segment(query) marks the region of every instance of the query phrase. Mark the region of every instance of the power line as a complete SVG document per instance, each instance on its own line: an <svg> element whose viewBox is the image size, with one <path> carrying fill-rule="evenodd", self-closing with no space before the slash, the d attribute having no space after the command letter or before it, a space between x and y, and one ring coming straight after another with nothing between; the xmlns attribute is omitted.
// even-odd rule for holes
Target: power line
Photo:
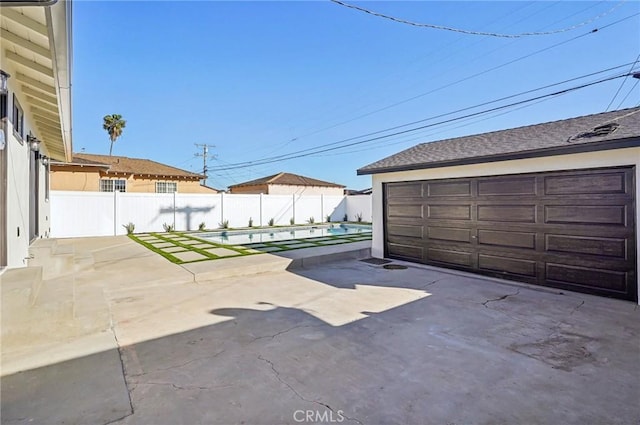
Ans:
<svg viewBox="0 0 640 425"><path fill-rule="evenodd" d="M477 38L470 44L462 47L454 51L450 48L460 41L469 39L462 35L454 40L429 51L428 53L415 57L401 68L405 71L409 67L427 58L432 58L437 52L446 51L447 55L443 58L438 59L439 63L455 54L474 46L483 40ZM307 126L307 128L300 131L301 135L290 139L280 143L273 149L266 153L266 155L271 155L298 140L309 135L309 131L315 133L314 126ZM529 1L527 4L521 5L505 14L499 16L483 25L484 26L500 22L504 22L506 18L514 14L535 4L535 1ZM528 13L525 17L511 22L503 28L511 27L518 23L528 19L546 10L561 2L557 1L538 10ZM564 18L554 22L555 23L561 22L577 14L581 13L598 5L605 2L604 1L590 6ZM380 86L381 82L389 80L392 76L396 76L401 73L399 71L388 73L376 84ZM360 93L358 93L357 100L363 100L365 96L360 88ZM331 109L332 114L336 114L337 105L333 103ZM367 106L358 106L352 113L357 113ZM511 44L507 44L491 51L491 53ZM327 117L324 121L330 121L336 119ZM367 87L366 94L370 95L371 90ZM346 102L340 102L340 106L344 108ZM446 75L447 71L440 73L440 75ZM487 55L482 55L475 58L478 59ZM325 106L323 115L327 115ZM355 99L351 97L351 103Z"/></svg>
<svg viewBox="0 0 640 425"><path fill-rule="evenodd" d="M261 160L260 161L280 159L289 157L291 155L308 152L325 147L338 145L362 138L376 135L423 122L445 117L451 115L499 102L517 97L534 92L560 85L610 71L628 66L631 63L626 63L618 66L576 77L556 83L551 84L533 89L527 90L513 95L507 96L449 112L433 116L423 119L395 126L353 137L348 138L314 147L279 155ZM252 164L257 161L246 161L237 163L229 164L234 167Z"/></svg>
<svg viewBox="0 0 640 425"><path fill-rule="evenodd" d="M457 129L462 128L504 115L526 108L530 107L543 102L551 100L559 95L542 99L535 102L523 105L519 107L493 114L488 117L484 117L480 119L470 120L474 117L459 120L462 121L470 121L460 125L451 125L456 123L443 124L441 127L442 129L438 131L431 132L407 139L400 140L393 143L387 143L383 146L374 147L373 149L406 143L421 139L446 132ZM317 155L320 156L334 156L365 151L372 149L370 145L369 147L346 152L342 152L324 155Z"/></svg>
<svg viewBox="0 0 640 425"><path fill-rule="evenodd" d="M203 159L203 169L202 173L204 177L202 184L205 185L208 178L208 173L207 160L209 159L213 159L213 155L209 157L208 152L209 148L211 148L215 147L214 145L202 144L196 144L194 145L198 148L202 148L202 153L196 153L195 156L198 157L202 157Z"/></svg>
<svg viewBox="0 0 640 425"><path fill-rule="evenodd" d="M419 120L393 127L374 133L375 134L382 132L389 131L404 127L439 118L456 113L462 112L502 101L549 88L585 78L617 69L624 67L631 63L625 64L614 67L573 78L533 89L527 90L516 94L485 102L469 107L467 107L451 112L434 116L429 118ZM365 137L373 134L368 134L362 137Z"/></svg>
<svg viewBox="0 0 640 425"><path fill-rule="evenodd" d="M311 152L296 154L291 154L284 158L265 159L236 165L219 169L224 170L244 167L249 166L260 165L303 157L362 144L384 139L398 135L404 134L439 125L489 113L495 111L509 108L549 97L561 95L584 88L623 77L630 74L624 74L606 78L594 82L588 83L551 93L516 102L465 115L458 117L452 118L435 123L425 125L385 135L367 139L339 146L336 146Z"/></svg>
<svg viewBox="0 0 640 425"><path fill-rule="evenodd" d="M406 20L377 12L357 6L346 3L339 0L329 0L332 2L339 5L375 16L411 26L428 28L456 32L471 35L490 36L504 38L519 38L527 36L534 36L549 35L566 32L579 28L609 14L626 2L626 0L623 0L607 11L596 16L588 20L566 28L544 32L528 32L516 34L505 34L466 30L458 28L448 27L439 25L419 23Z"/></svg>
<svg viewBox="0 0 640 425"><path fill-rule="evenodd" d="M636 80L636 81L629 91L618 105L617 109L621 108L620 107L624 102L627 98L634 90L640 82L640 80Z"/></svg>
<svg viewBox="0 0 640 425"><path fill-rule="evenodd" d="M428 95L453 86L504 67L568 43L589 35L596 33L604 29L617 24L634 17L640 15L640 13L635 13L606 25L600 28L595 28L586 33L574 37L533 52L501 64L476 73L455 81L408 98L357 116L300 136L295 137L291 140L295 140L317 134L369 116L395 107L412 101Z"/></svg>
<svg viewBox="0 0 640 425"><path fill-rule="evenodd" d="M605 112L610 110L609 109L613 103L620 92L626 81L628 77L628 76L624 78L613 97L607 107L605 111ZM639 54L635 61L631 66L629 72L633 69L640 59L640 54Z"/></svg>

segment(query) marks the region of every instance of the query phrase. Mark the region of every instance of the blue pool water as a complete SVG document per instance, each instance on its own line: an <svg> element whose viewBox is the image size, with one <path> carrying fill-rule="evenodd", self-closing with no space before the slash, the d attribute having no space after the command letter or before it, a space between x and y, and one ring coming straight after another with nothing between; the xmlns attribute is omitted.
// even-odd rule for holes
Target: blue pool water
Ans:
<svg viewBox="0 0 640 425"><path fill-rule="evenodd" d="M371 225L349 224L342 224L338 225L325 225L271 229L242 230L238 231L227 231L211 232L194 234L193 236L212 242L231 245L237 245L279 241L320 237L334 235L356 234L361 233L371 233Z"/></svg>

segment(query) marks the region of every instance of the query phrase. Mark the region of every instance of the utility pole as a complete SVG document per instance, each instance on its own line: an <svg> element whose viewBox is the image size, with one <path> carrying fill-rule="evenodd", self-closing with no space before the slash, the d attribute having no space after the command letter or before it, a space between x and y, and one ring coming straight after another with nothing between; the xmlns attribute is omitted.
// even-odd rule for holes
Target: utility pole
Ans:
<svg viewBox="0 0 640 425"><path fill-rule="evenodd" d="M214 145L202 144L194 144L198 149L202 149L202 153L196 153L195 156L201 156L203 159L203 169L202 174L205 175L201 185L206 185L206 181L208 177L208 173L207 160L215 158L212 154L210 157L208 153L210 148L216 147Z"/></svg>

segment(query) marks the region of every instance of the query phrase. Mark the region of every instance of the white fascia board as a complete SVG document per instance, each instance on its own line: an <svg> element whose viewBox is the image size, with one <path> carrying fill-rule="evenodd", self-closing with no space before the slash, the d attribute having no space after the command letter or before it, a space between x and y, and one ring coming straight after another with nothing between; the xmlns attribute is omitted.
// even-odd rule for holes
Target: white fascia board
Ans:
<svg viewBox="0 0 640 425"><path fill-rule="evenodd" d="M72 2L68 0L61 0L51 6L45 8L52 58L54 74L54 84L57 95L62 137L66 161L71 161L72 157L72 111L71 88L72 64Z"/></svg>

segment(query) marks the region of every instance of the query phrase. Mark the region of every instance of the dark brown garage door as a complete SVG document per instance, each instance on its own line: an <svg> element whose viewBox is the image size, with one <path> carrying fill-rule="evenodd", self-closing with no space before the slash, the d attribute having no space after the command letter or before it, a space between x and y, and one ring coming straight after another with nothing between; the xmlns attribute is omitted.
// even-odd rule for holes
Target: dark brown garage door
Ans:
<svg viewBox="0 0 640 425"><path fill-rule="evenodd" d="M558 172L490 177L405 182L385 184L385 253L388 257L453 268L542 285L637 301L636 280L634 168L620 168Z"/></svg>

